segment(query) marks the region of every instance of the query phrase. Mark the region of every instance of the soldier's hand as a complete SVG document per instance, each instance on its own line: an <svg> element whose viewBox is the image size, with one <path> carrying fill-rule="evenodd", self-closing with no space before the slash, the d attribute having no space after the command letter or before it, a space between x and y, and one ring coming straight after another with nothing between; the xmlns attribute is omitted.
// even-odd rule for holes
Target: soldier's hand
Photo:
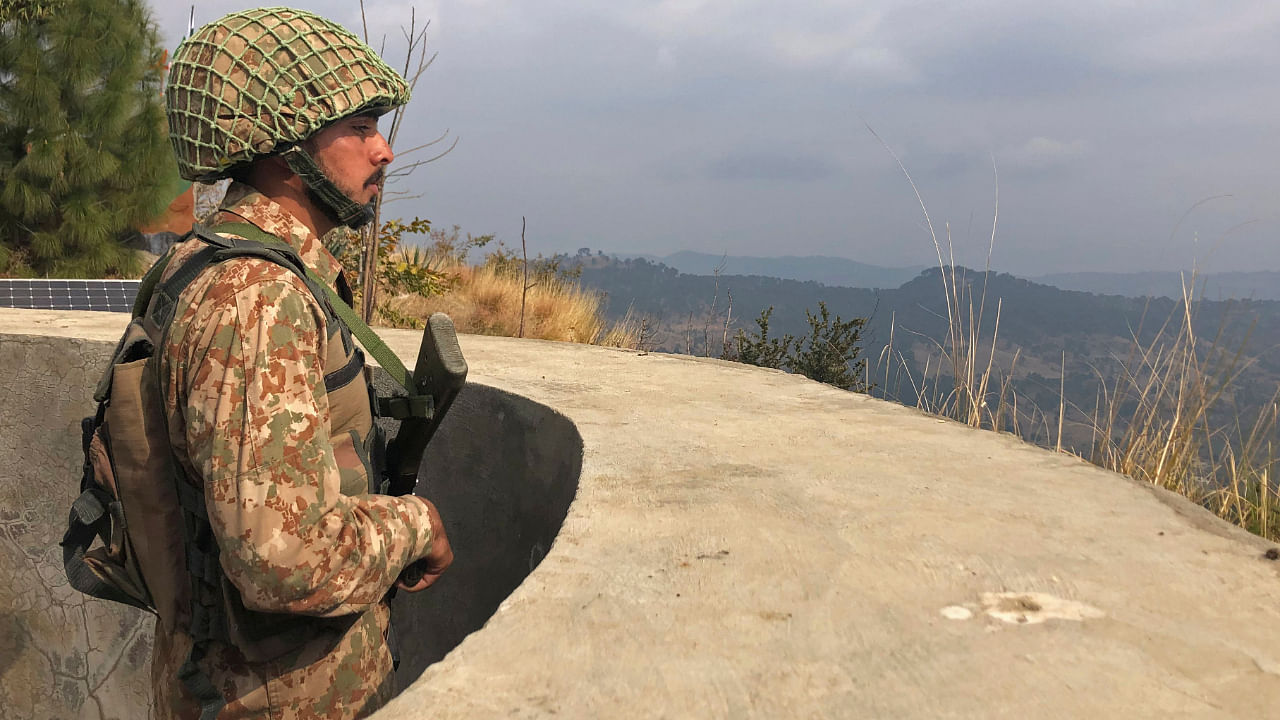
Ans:
<svg viewBox="0 0 1280 720"><path fill-rule="evenodd" d="M451 564L453 560L453 554L437 508L429 501L422 499L427 505L433 536L431 547L426 557L420 559L406 568L396 583L397 587L408 592L418 592L432 585ZM414 577L420 574L415 582Z"/></svg>

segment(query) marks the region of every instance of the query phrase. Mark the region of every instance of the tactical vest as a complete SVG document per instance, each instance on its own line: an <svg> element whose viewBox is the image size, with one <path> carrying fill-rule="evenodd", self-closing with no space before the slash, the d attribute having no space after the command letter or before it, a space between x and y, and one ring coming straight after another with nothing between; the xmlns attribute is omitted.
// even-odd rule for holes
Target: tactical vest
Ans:
<svg viewBox="0 0 1280 720"><path fill-rule="evenodd" d="M206 244L172 273L160 262L143 278L131 320L96 390L97 413L83 421L84 472L63 542L65 570L72 586L87 594L132 605L157 614L161 632L186 631L195 643L178 675L203 705L204 717L215 716L222 697L197 665L213 641L235 645L251 663L274 659L299 647L327 623L341 632L355 617L319 618L250 611L221 569L218 546L210 528L202 487L186 476L173 456L157 362L184 291L208 267L234 258L257 257L294 271L306 284L323 310L329 341L322 363L330 413L330 439L341 476L341 491L345 496L386 490L383 474L385 436L374 414L406 414L405 397L376 398L362 352L353 342L350 322L361 330L361 339L382 362L389 352L351 311L349 290L340 300L315 277L292 248L251 226L228 222L222 231L257 237L262 241L225 238L198 224L190 234Z"/></svg>
<svg viewBox="0 0 1280 720"><path fill-rule="evenodd" d="M322 366L330 414L329 437L340 473L342 494L351 496L380 490L385 441L373 417L377 402L366 373L364 353L355 345L350 328L338 316L332 301L292 248L280 242L266 243L225 238L199 226L192 231L207 245L182 267L159 282L144 317L148 317L165 336L176 313L181 294L207 266L238 257L254 256L282 265L302 278L323 310L329 342ZM319 625L334 625L338 630L354 621L354 617L320 618L252 611L243 606L239 593L223 574L204 505L203 488L196 485L175 465L188 547L186 556L192 591L189 633L194 639L206 638L234 644L251 663L275 658L299 646L315 634ZM348 291L341 300L350 304L351 297ZM157 349L167 345L162 334ZM163 621L165 611L157 609Z"/></svg>

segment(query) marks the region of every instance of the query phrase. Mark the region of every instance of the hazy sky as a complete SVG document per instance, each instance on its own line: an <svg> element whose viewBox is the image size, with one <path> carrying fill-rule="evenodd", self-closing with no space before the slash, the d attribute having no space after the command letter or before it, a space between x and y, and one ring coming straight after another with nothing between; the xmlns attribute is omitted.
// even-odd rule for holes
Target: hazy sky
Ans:
<svg viewBox="0 0 1280 720"><path fill-rule="evenodd" d="M521 216L527 216L530 252L591 249L661 255L683 249L746 255L824 254L892 266L935 263L935 252L912 188L870 126L911 172L942 242L949 222L958 261L981 266L990 238L998 171L999 217L992 267L1028 275L1063 270L1171 270L1197 265L1204 271L1280 269L1280 2L985 0L962 2L690 0L588 2L483 0L367 1L370 35L394 67L404 64L400 29L413 7L430 22L429 43L439 56L418 85L398 148L410 148L447 131L460 142L452 153L392 187L423 195L389 204L387 212L497 236L518 247ZM152 2L155 22L171 48L186 31L189 7ZM348 0L297 2L360 33L359 4ZM196 6L197 26L246 4L216 0Z"/></svg>

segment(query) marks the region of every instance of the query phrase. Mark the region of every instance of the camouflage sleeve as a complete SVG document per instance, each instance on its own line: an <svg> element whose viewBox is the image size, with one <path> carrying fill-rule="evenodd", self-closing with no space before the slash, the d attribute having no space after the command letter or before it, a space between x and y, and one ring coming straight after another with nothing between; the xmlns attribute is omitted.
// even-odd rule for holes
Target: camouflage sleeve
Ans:
<svg viewBox="0 0 1280 720"><path fill-rule="evenodd" d="M204 479L209 521L221 548L221 564L251 610L318 615L337 615L360 611L381 600L404 566L427 554L432 536L426 505L419 498L376 495L344 496L340 491L340 474L329 439L328 408L321 362L327 343L322 312L313 296L293 273L268 262L228 261L225 272L196 307L188 327L196 329L176 352L185 367L178 388L185 388L186 443L192 466Z"/></svg>

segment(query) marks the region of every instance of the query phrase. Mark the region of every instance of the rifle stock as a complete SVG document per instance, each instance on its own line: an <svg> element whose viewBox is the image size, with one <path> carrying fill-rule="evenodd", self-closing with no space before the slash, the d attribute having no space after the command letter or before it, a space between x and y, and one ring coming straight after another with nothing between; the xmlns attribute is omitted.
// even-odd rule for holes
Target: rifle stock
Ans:
<svg viewBox="0 0 1280 720"><path fill-rule="evenodd" d="M428 417L410 417L403 420L395 438L387 448L389 495L402 495L414 493L418 472L425 449L465 382L468 368L458 343L454 326L450 318L442 313L435 313L428 319L413 374L413 381L419 395L431 397L432 411ZM422 574L416 563L403 571L400 579L409 585L415 584Z"/></svg>

